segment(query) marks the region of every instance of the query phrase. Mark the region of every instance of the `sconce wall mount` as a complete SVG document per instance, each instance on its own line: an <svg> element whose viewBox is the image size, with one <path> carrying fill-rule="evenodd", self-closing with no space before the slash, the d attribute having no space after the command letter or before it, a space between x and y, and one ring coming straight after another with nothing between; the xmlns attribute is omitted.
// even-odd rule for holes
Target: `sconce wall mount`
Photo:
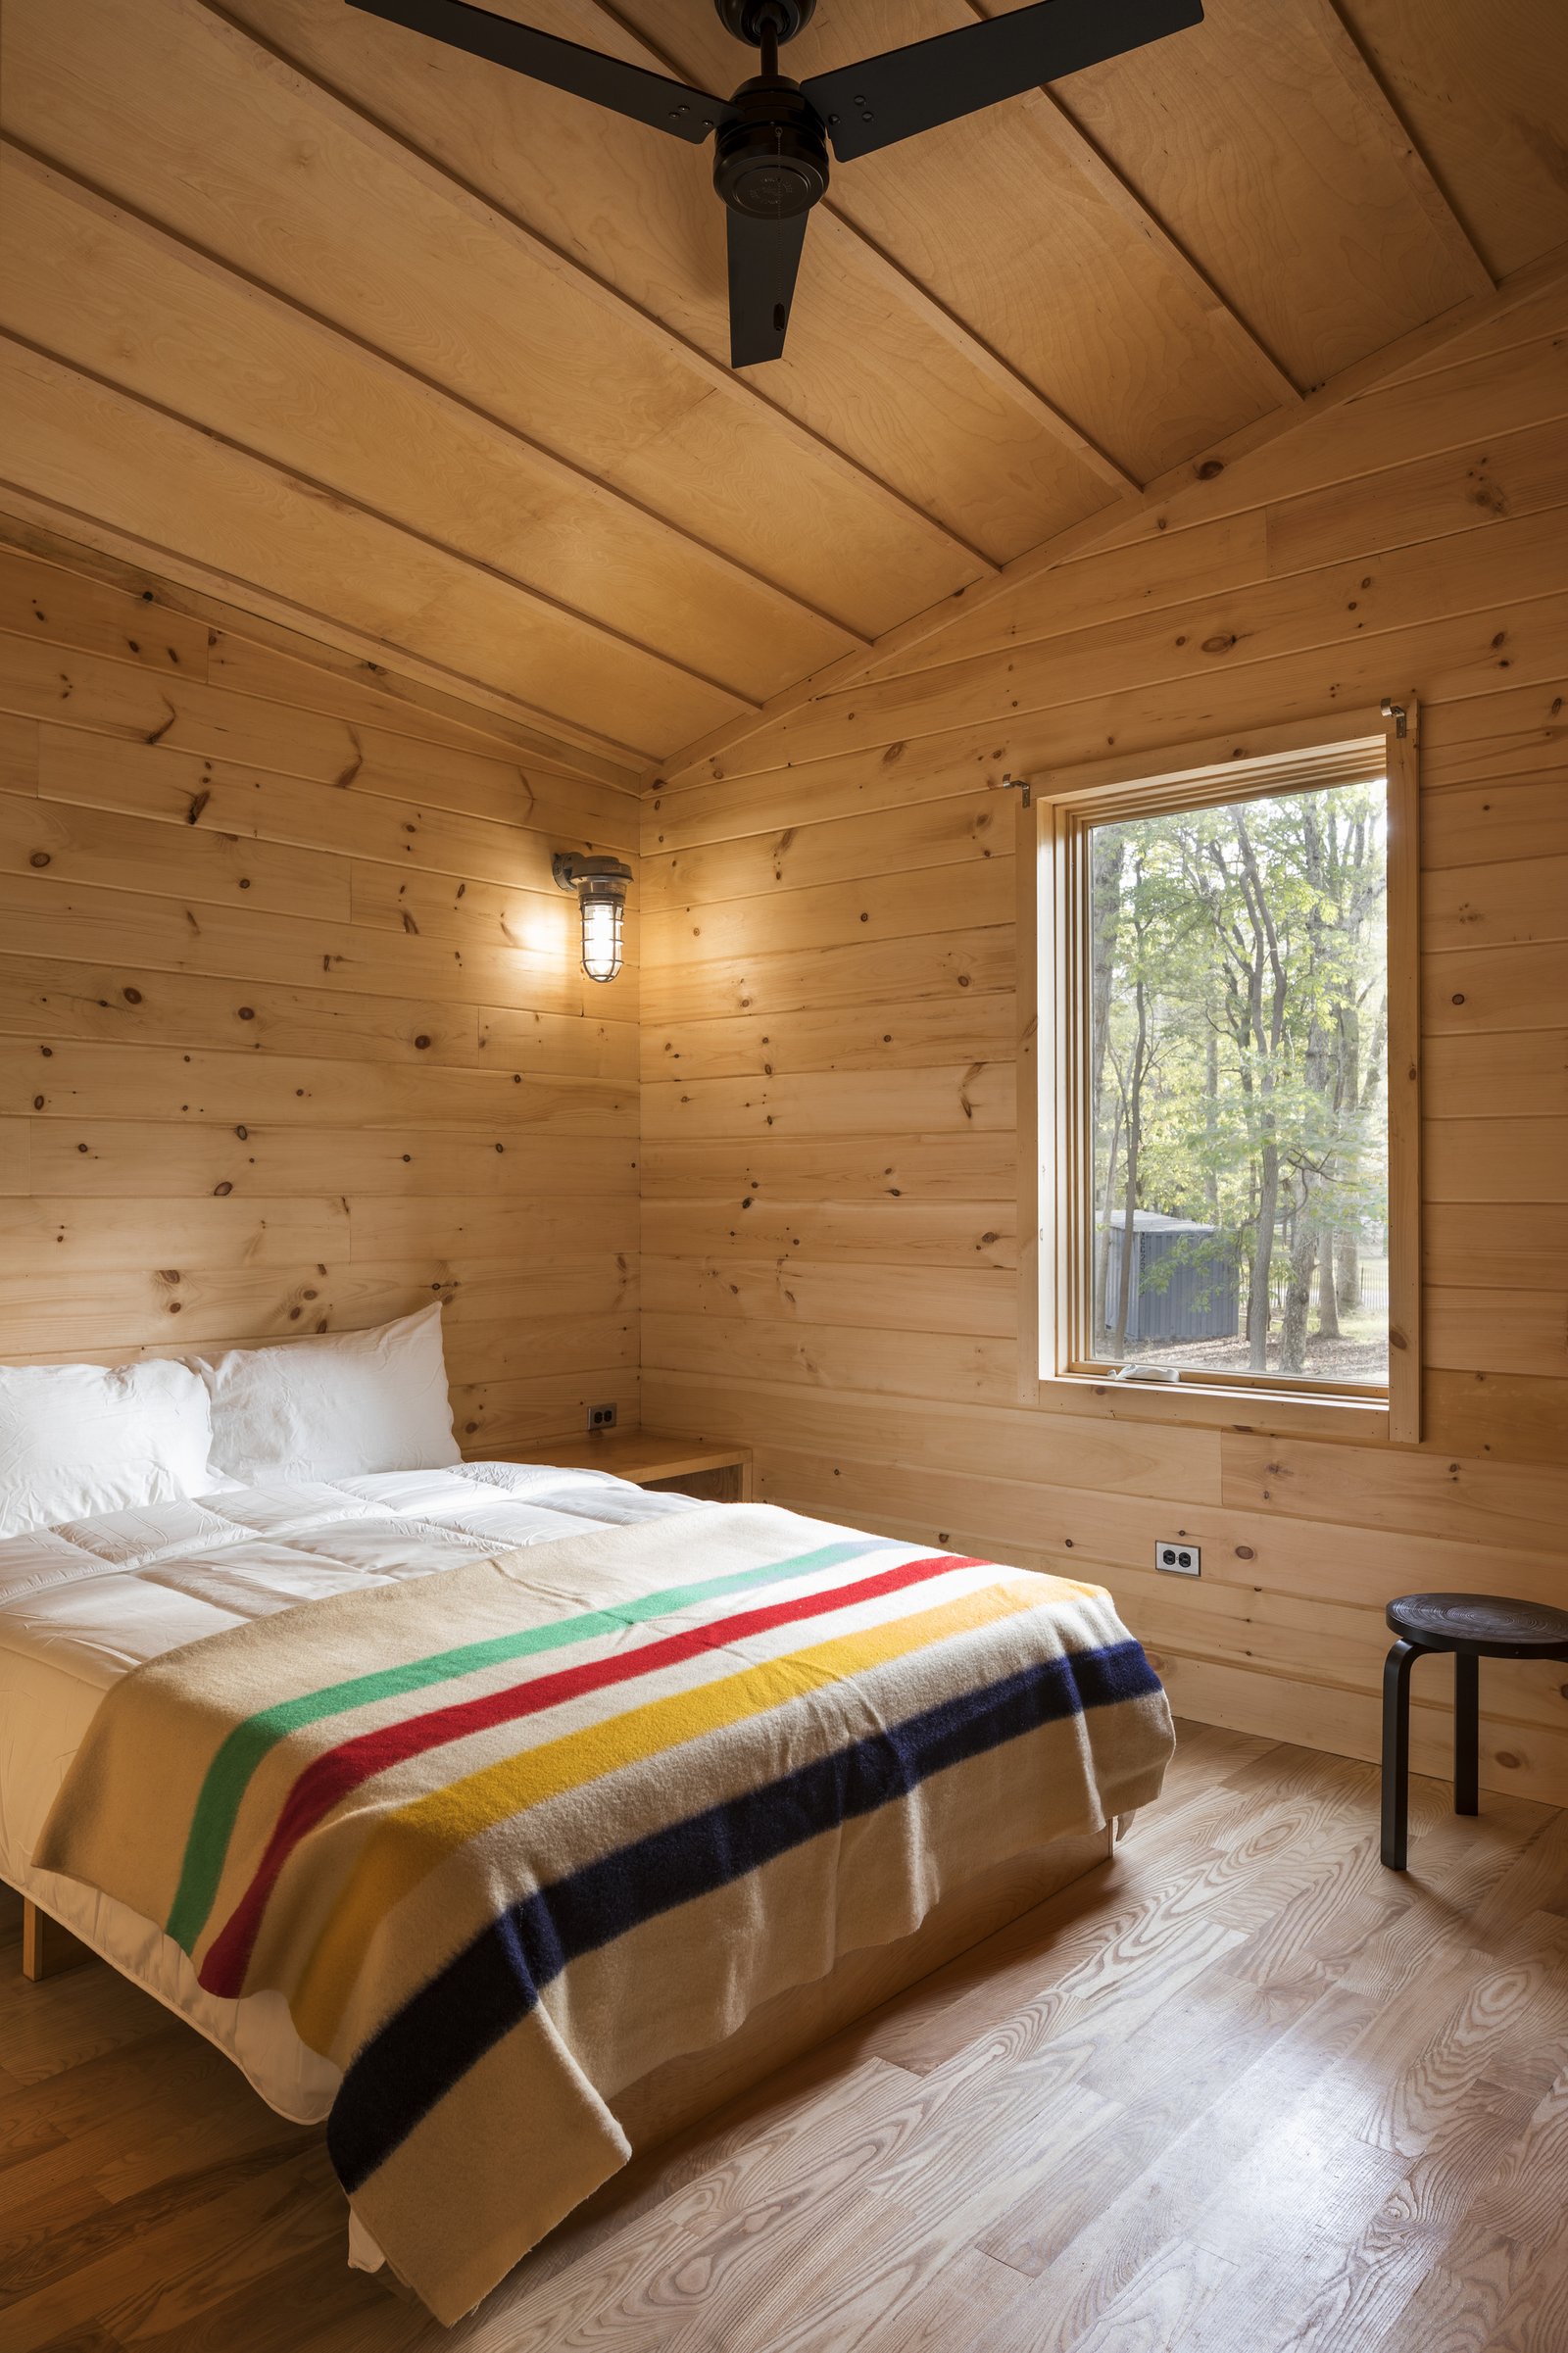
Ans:
<svg viewBox="0 0 1568 2353"><path fill-rule="evenodd" d="M577 893L581 911L582 938L581 964L589 978L602 984L612 981L622 967L623 904L633 875L630 866L614 857L557 852L553 858L553 877L560 888Z"/></svg>

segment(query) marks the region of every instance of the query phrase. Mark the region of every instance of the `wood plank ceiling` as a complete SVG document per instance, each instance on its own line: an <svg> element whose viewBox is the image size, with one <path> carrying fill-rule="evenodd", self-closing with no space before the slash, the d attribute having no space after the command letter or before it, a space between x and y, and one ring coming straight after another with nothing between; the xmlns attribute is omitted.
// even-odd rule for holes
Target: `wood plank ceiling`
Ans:
<svg viewBox="0 0 1568 2353"><path fill-rule="evenodd" d="M1568 84L1568 9L1536 0L1209 0L1204 26L842 171L814 220L785 361L736 375L726 366L722 215L700 153L324 0L5 0L0 64L4 173L0 504L640 765L672 754L1069 530L1119 521L1136 498L1230 436L1289 420L1303 396L1568 240L1561 93ZM747 61L699 0L489 0L533 25L728 90ZM826 0L788 61L800 75L1001 11L991 0Z"/></svg>

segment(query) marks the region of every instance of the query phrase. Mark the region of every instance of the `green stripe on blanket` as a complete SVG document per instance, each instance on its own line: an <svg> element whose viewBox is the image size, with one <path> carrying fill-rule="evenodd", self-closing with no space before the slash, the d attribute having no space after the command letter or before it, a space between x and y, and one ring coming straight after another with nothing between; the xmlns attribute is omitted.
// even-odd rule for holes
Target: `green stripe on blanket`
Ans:
<svg viewBox="0 0 1568 2353"><path fill-rule="evenodd" d="M263 1710L234 1728L216 1754L198 1799L176 1892L165 1931L187 1953L192 1952L210 1915L244 1794L258 1767L276 1744L296 1731L365 1704L416 1691L514 1658L545 1652L752 1587L812 1573L890 1546L894 1540L868 1537L841 1542L762 1566L674 1588L350 1678Z"/></svg>

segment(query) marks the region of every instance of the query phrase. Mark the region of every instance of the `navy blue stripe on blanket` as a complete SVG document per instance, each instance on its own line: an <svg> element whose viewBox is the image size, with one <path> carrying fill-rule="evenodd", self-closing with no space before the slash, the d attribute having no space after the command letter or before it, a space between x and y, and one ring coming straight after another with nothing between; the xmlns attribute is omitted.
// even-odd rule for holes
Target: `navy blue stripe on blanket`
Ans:
<svg viewBox="0 0 1568 2353"><path fill-rule="evenodd" d="M487 1927L368 2041L346 2072L328 2121L327 2147L338 2178L351 2195L474 2064L536 2006L540 1990L573 1961L658 1915L742 1878L798 1844L905 1796L930 1776L1073 1714L1158 1692L1161 1688L1138 1642L1131 1641L1032 1665L997 1683L963 1693L774 1781L624 1846L520 1900Z"/></svg>

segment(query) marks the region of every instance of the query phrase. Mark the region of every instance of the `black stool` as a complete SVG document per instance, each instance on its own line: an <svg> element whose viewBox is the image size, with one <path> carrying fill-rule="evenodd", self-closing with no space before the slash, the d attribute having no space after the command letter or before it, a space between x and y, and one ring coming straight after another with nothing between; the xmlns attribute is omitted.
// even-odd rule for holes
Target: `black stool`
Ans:
<svg viewBox="0 0 1568 2353"><path fill-rule="evenodd" d="M1409 1681L1414 1660L1426 1652L1452 1652L1455 1660L1455 1738L1454 1803L1456 1813L1473 1815L1479 1812L1479 1662L1482 1657L1568 1660L1568 1611L1477 1594L1437 1593L1402 1596L1387 1606L1387 1624L1397 1637L1385 1665L1382 1777L1382 1862L1395 1872L1406 1869L1409 1749Z"/></svg>

